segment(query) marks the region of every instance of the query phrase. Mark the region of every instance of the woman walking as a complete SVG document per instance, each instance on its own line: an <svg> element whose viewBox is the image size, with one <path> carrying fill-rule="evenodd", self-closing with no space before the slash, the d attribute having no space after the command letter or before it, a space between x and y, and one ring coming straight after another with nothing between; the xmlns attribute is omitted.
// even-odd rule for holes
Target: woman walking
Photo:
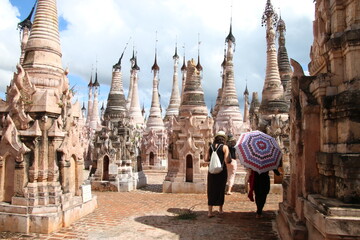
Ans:
<svg viewBox="0 0 360 240"><path fill-rule="evenodd" d="M219 131L215 136L213 143L210 148L206 159L209 163L212 152L215 151L219 157L221 163L224 169L218 174L214 174L208 173L207 184L208 209L208 218L214 217L213 210L213 206L219 206L219 213L222 214L223 212L223 207L225 195L225 191L227 179L227 169L225 164L228 160L229 156L229 149L226 143L226 135L224 131Z"/></svg>
<svg viewBox="0 0 360 240"><path fill-rule="evenodd" d="M229 155L231 159L230 163L228 163L226 164L228 173L227 184L228 188L227 189L226 195L231 195L232 193L232 188L234 184L237 167L236 155L236 151L234 146L236 145L236 140L232 135L228 135L228 142L227 144L229 148Z"/></svg>

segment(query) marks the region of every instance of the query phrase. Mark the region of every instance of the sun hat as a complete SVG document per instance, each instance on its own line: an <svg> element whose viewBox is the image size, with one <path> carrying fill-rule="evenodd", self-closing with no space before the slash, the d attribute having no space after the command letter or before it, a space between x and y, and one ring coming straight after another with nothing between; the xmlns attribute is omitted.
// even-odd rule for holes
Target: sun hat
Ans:
<svg viewBox="0 0 360 240"><path fill-rule="evenodd" d="M218 131L215 135L215 137L220 136L225 138L226 140L227 138L227 136L225 132L223 131Z"/></svg>

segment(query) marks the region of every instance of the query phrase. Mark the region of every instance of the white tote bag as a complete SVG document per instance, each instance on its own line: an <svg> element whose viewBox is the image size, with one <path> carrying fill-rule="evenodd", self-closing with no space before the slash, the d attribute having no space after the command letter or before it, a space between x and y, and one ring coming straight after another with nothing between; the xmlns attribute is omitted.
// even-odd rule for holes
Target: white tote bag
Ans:
<svg viewBox="0 0 360 240"><path fill-rule="evenodd" d="M212 151L213 151L211 155L209 167L209 172L212 174L216 174L220 173L223 169L223 167L218 156L217 151L222 144L220 144L214 152L212 145L211 146Z"/></svg>

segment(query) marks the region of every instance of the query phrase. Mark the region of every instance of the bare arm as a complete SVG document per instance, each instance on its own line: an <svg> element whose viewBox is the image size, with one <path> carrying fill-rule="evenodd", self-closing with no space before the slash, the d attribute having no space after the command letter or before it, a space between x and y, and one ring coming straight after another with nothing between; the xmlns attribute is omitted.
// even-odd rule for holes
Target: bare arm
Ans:
<svg viewBox="0 0 360 240"><path fill-rule="evenodd" d="M231 162L230 154L229 153L229 149L227 145L224 145L223 147L224 157L224 161L228 163Z"/></svg>

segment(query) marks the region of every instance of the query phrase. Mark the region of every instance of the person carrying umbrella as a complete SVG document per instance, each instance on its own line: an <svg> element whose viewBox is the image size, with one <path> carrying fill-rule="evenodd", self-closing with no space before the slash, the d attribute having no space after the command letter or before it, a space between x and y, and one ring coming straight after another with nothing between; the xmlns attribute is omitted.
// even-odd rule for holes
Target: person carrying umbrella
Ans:
<svg viewBox="0 0 360 240"><path fill-rule="evenodd" d="M282 156L281 148L279 146L276 140L270 136L260 131L251 131L253 132L242 133L235 147L241 163L247 168L251 168L251 173L249 178L250 188L248 196L251 201L254 201L253 194L255 191L255 200L257 208L256 215L257 218L262 217L262 211L266 201L266 199L270 189L270 182L269 171L273 169L276 175L280 174L277 170L281 160Z"/></svg>
<svg viewBox="0 0 360 240"><path fill-rule="evenodd" d="M218 155L221 163L224 169L219 173L215 174L208 172L207 185L208 209L208 218L214 217L213 210L213 206L219 206L219 213L222 214L223 212L223 208L225 195L225 191L227 178L227 169L225 163L229 161L229 149L225 142L227 137L224 131L220 131L215 135L213 143L210 146L209 151L206 157L205 161L209 162L212 152L215 151Z"/></svg>

